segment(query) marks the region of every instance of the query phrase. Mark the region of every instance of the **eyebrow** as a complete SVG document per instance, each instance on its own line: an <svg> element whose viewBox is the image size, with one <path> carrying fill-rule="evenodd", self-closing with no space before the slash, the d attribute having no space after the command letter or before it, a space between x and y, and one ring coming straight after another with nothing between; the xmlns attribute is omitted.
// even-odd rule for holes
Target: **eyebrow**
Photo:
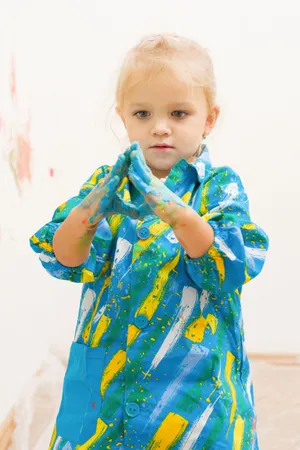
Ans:
<svg viewBox="0 0 300 450"><path fill-rule="evenodd" d="M178 103L173 103L168 106L177 107L185 107L183 106L189 107L193 107L193 104L189 102L182 102ZM148 107L151 105L147 103L133 103L129 105L132 107Z"/></svg>

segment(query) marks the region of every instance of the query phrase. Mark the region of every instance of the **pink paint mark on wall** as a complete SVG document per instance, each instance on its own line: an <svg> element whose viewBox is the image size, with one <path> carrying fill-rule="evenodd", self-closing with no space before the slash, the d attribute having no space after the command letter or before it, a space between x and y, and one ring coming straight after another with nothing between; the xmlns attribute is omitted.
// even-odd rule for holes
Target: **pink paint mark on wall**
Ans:
<svg viewBox="0 0 300 450"><path fill-rule="evenodd" d="M10 168L13 174L16 185L20 194L22 193L22 186L25 180L31 182L32 177L31 170L32 147L30 137L31 119L29 111L24 121L24 117L20 118L20 112L18 106L19 102L17 88L16 63L15 57L13 55L11 59L10 76L10 95L12 103L13 115L10 125L10 132L7 141L8 149L7 147L8 160Z"/></svg>
<svg viewBox="0 0 300 450"><path fill-rule="evenodd" d="M29 136L30 130L30 117L26 125L25 132L22 134L18 134L16 142L17 142L17 172L18 178L21 183L26 179L31 182L31 159L32 149Z"/></svg>
<svg viewBox="0 0 300 450"><path fill-rule="evenodd" d="M10 83L10 91L13 101L16 101L17 99L16 86L16 63L15 58L16 57L12 56L11 60L11 64Z"/></svg>
<svg viewBox="0 0 300 450"><path fill-rule="evenodd" d="M49 172L50 177L54 177L54 170L55 169L51 168L50 167Z"/></svg>

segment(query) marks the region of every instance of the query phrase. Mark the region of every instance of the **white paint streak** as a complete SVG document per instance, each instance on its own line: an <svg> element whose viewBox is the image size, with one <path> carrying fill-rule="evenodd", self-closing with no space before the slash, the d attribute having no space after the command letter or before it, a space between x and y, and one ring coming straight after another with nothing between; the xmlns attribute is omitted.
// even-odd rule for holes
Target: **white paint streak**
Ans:
<svg viewBox="0 0 300 450"><path fill-rule="evenodd" d="M199 178L203 178L205 174L205 170L206 168L205 163L202 161L197 161L195 165L199 176L201 177Z"/></svg>
<svg viewBox="0 0 300 450"><path fill-rule="evenodd" d="M173 231L172 231L166 235L166 238L170 241L168 242L174 243L178 243L178 240Z"/></svg>
<svg viewBox="0 0 300 450"><path fill-rule="evenodd" d="M208 406L198 420L194 422L189 432L186 436L180 448L180 450L189 450L197 447L194 447L209 418L213 411L215 405L218 400L219 400L220 396L215 400L216 401L212 404L208 405Z"/></svg>
<svg viewBox="0 0 300 450"><path fill-rule="evenodd" d="M52 263L57 262L57 259L54 257L50 257L52 256L47 255L44 253L40 253L39 258L42 261L46 263Z"/></svg>
<svg viewBox="0 0 300 450"><path fill-rule="evenodd" d="M203 311L205 307L208 303L208 299L210 294L208 291L204 290L203 289L201 294L200 301L200 307L202 314L203 312Z"/></svg>
<svg viewBox="0 0 300 450"><path fill-rule="evenodd" d="M266 258L266 249L255 248L251 247L245 246L245 250L247 258L251 267L254 268L255 266L254 258L259 259L264 261Z"/></svg>
<svg viewBox="0 0 300 450"><path fill-rule="evenodd" d="M154 422L160 414L169 401L170 402L180 387L183 381L202 359L206 358L209 352L207 348L197 344L194 344L180 366L175 379L171 382L153 411L146 426L150 423Z"/></svg>
<svg viewBox="0 0 300 450"><path fill-rule="evenodd" d="M215 237L215 241L218 245L220 249L231 261L235 261L236 260L236 256L235 255L232 251L223 240L218 237Z"/></svg>
<svg viewBox="0 0 300 450"><path fill-rule="evenodd" d="M128 269L124 274L119 280L118 282L119 284L130 271L132 267L132 263L128 268Z"/></svg>
<svg viewBox="0 0 300 450"><path fill-rule="evenodd" d="M72 447L70 442L67 442L62 449L63 450L72 450Z"/></svg>
<svg viewBox="0 0 300 450"><path fill-rule="evenodd" d="M198 295L197 290L191 287L184 286L183 290L180 307L177 315L174 321L174 323L160 348L152 362L152 363L145 377L146 377L149 372L157 367L166 354L171 351L181 336L186 323L191 315L195 305Z"/></svg>
<svg viewBox="0 0 300 450"><path fill-rule="evenodd" d="M75 334L75 339L74 337L75 342L77 342L82 333L83 327L87 316L90 310L94 303L96 296L95 292L91 289L87 289L84 296L81 306L79 324L78 322L77 328Z"/></svg>
<svg viewBox="0 0 300 450"><path fill-rule="evenodd" d="M123 258L125 258L129 253L132 247L132 244L128 241L127 240L122 238L118 238L117 244L116 247L114 262L114 266L115 266L121 262Z"/></svg>
<svg viewBox="0 0 300 450"><path fill-rule="evenodd" d="M93 322L94 324L98 322L104 313L106 309L107 305L107 304L103 306L98 312L95 316L93 320Z"/></svg>
<svg viewBox="0 0 300 450"><path fill-rule="evenodd" d="M62 441L62 437L60 436L58 436L55 442L55 444L53 448L53 450L58 450L59 446L59 445Z"/></svg>
<svg viewBox="0 0 300 450"><path fill-rule="evenodd" d="M231 205L232 200L238 196L239 192L238 184L236 183L231 183L226 186L225 191L226 195L224 199L214 208L209 211L209 213L219 212L227 207Z"/></svg>
<svg viewBox="0 0 300 450"><path fill-rule="evenodd" d="M253 401L251 393L252 383L252 379L251 370L249 370L249 374L246 385L246 389L251 406L254 407Z"/></svg>

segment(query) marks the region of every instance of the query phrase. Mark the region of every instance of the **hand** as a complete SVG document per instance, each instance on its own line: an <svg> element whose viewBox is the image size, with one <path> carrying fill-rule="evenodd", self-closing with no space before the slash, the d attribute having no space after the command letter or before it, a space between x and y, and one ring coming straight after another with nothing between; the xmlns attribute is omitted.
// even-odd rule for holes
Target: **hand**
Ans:
<svg viewBox="0 0 300 450"><path fill-rule="evenodd" d="M123 154L119 156L116 163L109 174L100 182L95 187L87 196L79 206L79 208L86 211L85 217L85 222L92 228L98 225L99 222L105 217L115 214L124 214L133 218L137 218L141 217L141 212L138 207L130 202L126 202L122 199L118 189L123 179L127 174L130 161L130 156L131 150L129 147Z"/></svg>
<svg viewBox="0 0 300 450"><path fill-rule="evenodd" d="M186 211L188 205L182 201L180 197L179 197L166 187L164 183L154 176L147 165L142 151L137 142L131 145L131 151L130 155L131 161L131 165L128 172L129 179L143 196L146 202L157 216L161 218L165 222L174 228L179 223Z"/></svg>

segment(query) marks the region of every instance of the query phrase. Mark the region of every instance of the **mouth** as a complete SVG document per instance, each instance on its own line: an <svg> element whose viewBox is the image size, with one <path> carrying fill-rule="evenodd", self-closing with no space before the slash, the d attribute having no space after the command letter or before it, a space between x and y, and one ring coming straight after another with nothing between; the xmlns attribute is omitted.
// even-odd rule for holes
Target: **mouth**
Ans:
<svg viewBox="0 0 300 450"><path fill-rule="evenodd" d="M156 145L149 147L158 151L165 151L169 149L171 149L175 148L167 144L156 144Z"/></svg>

